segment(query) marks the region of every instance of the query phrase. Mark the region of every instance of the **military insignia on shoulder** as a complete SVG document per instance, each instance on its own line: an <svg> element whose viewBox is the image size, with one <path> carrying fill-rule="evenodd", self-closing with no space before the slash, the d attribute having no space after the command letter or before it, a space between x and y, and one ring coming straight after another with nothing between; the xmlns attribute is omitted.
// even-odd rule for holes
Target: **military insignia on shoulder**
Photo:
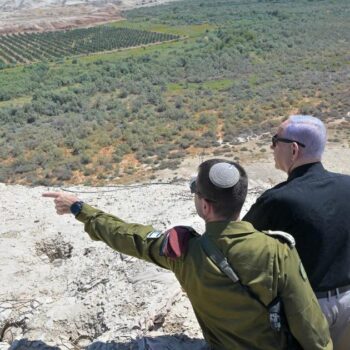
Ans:
<svg viewBox="0 0 350 350"><path fill-rule="evenodd" d="M181 257L185 255L187 251L189 243L190 238L199 234L192 228L187 226L175 226L165 232L164 236L164 240L160 250L160 255L168 257L172 259L176 259Z"/></svg>
<svg viewBox="0 0 350 350"><path fill-rule="evenodd" d="M151 232L147 234L146 238L149 239L155 239L160 237L163 233L159 231L151 231Z"/></svg>
<svg viewBox="0 0 350 350"><path fill-rule="evenodd" d="M270 236L283 239L285 241L286 241L291 248L294 248L296 244L294 237L290 234L283 231L277 231L267 230L269 231L264 231L262 232Z"/></svg>

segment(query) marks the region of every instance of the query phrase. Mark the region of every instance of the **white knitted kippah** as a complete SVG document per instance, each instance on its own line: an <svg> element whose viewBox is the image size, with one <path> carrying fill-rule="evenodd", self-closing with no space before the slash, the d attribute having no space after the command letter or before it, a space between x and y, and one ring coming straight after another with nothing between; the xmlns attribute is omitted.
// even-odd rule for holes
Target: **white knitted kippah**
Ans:
<svg viewBox="0 0 350 350"><path fill-rule="evenodd" d="M220 188L228 188L232 187L237 184L240 178L240 174L238 170L234 165L224 162L220 162L212 166L209 172L209 177L212 183L216 186Z"/></svg>

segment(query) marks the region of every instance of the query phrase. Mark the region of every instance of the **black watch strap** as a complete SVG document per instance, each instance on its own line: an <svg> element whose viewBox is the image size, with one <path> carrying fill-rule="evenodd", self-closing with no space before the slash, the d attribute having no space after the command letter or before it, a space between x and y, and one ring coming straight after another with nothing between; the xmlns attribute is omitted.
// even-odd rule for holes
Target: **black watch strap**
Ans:
<svg viewBox="0 0 350 350"><path fill-rule="evenodd" d="M85 202L79 201L74 202L70 207L70 210L73 215L77 216L80 212L84 203Z"/></svg>

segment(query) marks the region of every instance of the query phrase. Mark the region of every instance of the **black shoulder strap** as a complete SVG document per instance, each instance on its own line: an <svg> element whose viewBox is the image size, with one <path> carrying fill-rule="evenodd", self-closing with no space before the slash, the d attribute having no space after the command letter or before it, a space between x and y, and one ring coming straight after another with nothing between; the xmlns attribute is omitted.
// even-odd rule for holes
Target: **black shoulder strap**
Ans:
<svg viewBox="0 0 350 350"><path fill-rule="evenodd" d="M202 246L203 249L207 255L221 271L235 283L239 282L239 278L232 268L229 264L226 258L216 246L211 243L208 237L204 234L200 239Z"/></svg>
<svg viewBox="0 0 350 350"><path fill-rule="evenodd" d="M241 283L239 278L232 267L228 262L226 257L223 254L210 240L206 234L203 234L200 238L201 245L203 249L206 254L219 269L229 278L235 283L238 283L251 297L257 301L266 308L268 307L266 306L250 288L246 286Z"/></svg>

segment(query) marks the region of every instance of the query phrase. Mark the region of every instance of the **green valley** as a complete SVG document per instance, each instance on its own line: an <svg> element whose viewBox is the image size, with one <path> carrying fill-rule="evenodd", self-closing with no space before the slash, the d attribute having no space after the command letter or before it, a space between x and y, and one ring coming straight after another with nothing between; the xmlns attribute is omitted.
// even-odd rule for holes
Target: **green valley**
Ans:
<svg viewBox="0 0 350 350"><path fill-rule="evenodd" d="M109 52L97 49L87 53L64 50L61 44L55 48L61 55L37 58L38 62L21 64L3 59L0 71L0 182L45 185L67 183L99 184L124 181L152 175L153 170L168 168L176 170L184 156L207 152L236 158L243 145L240 140L268 133L285 117L292 113L312 114L328 122L333 122L335 139L350 143L350 25L349 21L350 5L347 0L315 1L302 0L290 1L187 0L154 7L136 9L124 13L125 20L109 24L109 30L137 30L143 33L163 33L166 43L159 39L143 43L134 48L124 48ZM25 34L19 35L25 47ZM101 39L110 49L108 40Z"/></svg>

